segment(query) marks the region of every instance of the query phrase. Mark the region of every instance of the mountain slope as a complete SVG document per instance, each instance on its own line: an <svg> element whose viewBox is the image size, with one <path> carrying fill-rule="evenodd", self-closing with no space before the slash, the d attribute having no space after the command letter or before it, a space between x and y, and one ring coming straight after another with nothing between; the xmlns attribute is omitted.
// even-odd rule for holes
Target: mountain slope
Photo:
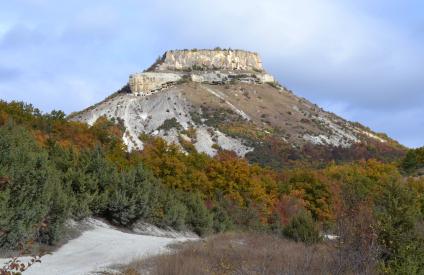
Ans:
<svg viewBox="0 0 424 275"><path fill-rule="evenodd" d="M378 134L359 124L350 122L334 114L325 111L316 105L295 95L289 90L276 83L273 77L265 72L257 54L243 51L221 50L167 51L163 57L150 67L147 72L131 75L128 85L119 92L90 108L71 115L68 119L82 121L92 125L98 118L104 116L121 124L126 129L123 138L129 150L143 149L143 134L162 137L169 142L180 144L182 148L188 150L193 145L199 151L212 155L222 149L234 151L239 155L264 164L270 164L269 159L275 153L294 159L301 159L305 156L313 156L317 152L308 152L313 148L318 148L321 156L323 151L330 152L326 158L336 158L341 153L340 159L351 158L371 157L394 158L403 154L404 148L396 142L384 135ZM360 147L361 152L357 157L349 151Z"/></svg>

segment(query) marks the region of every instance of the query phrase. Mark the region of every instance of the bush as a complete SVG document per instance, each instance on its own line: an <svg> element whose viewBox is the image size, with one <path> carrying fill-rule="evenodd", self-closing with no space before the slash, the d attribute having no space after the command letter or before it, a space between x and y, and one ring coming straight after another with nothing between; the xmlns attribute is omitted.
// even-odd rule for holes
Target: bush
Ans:
<svg viewBox="0 0 424 275"><path fill-rule="evenodd" d="M218 205L213 208L212 207L213 223L212 227L215 233L216 232L223 232L227 231L232 228L234 226L232 221L227 212L220 206Z"/></svg>
<svg viewBox="0 0 424 275"><path fill-rule="evenodd" d="M170 192L168 192L166 201L163 207L164 211L164 216L161 222L162 223L167 226L169 226L177 230L182 230L186 229L186 221L188 213L187 207L179 200L175 198L175 195Z"/></svg>
<svg viewBox="0 0 424 275"><path fill-rule="evenodd" d="M203 200L201 199L200 195L196 193L192 194L189 193L184 196L183 201L187 208L187 212L186 221L187 225L197 234L201 236L206 234L210 232L212 227L213 221L213 217L206 207Z"/></svg>
<svg viewBox="0 0 424 275"><path fill-rule="evenodd" d="M376 201L376 208L375 210L378 223L378 240L382 249L383 271L395 274L422 274L424 271L424 240L422 234L419 233L416 226L420 219L420 213L417 207L417 197L415 192L402 182L397 181L387 183Z"/></svg>
<svg viewBox="0 0 424 275"><path fill-rule="evenodd" d="M319 231L312 218L310 214L306 212L302 212L302 213L296 216L287 224L283 230L283 234L288 238L292 239L298 242L300 241L309 244L315 243L320 240L320 236Z"/></svg>
<svg viewBox="0 0 424 275"><path fill-rule="evenodd" d="M155 191L154 185L160 184L153 176L150 171L146 170L142 165L139 165L134 168L132 168L127 171L122 172L117 182L109 187L108 203L104 215L109 218L112 222L127 226L139 219L145 219L150 216L151 206L155 204L154 200L154 196L150 195Z"/></svg>
<svg viewBox="0 0 424 275"><path fill-rule="evenodd" d="M8 179L0 194L0 228L3 233L0 237L0 246L9 247L14 248L20 241L37 238L38 231L42 232L42 242L51 243L59 237L57 235L60 231L61 223L67 215L68 209L68 201L61 194L63 191L59 183L60 179L57 172L49 161L47 155L37 146L28 132L20 127L10 126L0 128L0 177Z"/></svg>
<svg viewBox="0 0 424 275"><path fill-rule="evenodd" d="M157 128L157 130L161 130L168 131L172 129L173 128L178 129L176 130L181 130L182 128L181 124L178 122L176 118L172 118L170 119L166 119L161 126Z"/></svg>
<svg viewBox="0 0 424 275"><path fill-rule="evenodd" d="M106 159L104 154L99 147L97 149L84 151L79 154L72 154L72 160L63 167L63 183L68 192L67 194L72 202L72 214L74 218L81 219L94 214L98 214L105 209L107 201L106 194L106 187L110 187L115 185L119 179L116 169ZM54 158L55 163L59 163L62 156Z"/></svg>
<svg viewBox="0 0 424 275"><path fill-rule="evenodd" d="M424 167L424 147L420 147L422 148L413 149L409 150L406 155L404 159L402 160L401 167L406 173L412 173L416 171L418 169L420 169Z"/></svg>

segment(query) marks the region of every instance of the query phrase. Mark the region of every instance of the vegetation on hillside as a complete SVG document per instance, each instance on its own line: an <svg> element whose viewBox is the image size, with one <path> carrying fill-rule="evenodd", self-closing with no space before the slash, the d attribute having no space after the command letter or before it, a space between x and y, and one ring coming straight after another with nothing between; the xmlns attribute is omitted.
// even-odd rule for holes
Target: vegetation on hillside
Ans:
<svg viewBox="0 0 424 275"><path fill-rule="evenodd" d="M362 142L354 143L349 147L335 146L328 144L314 144L308 143L294 146L293 136L285 130L271 125L265 113L261 115L261 125L245 119L230 109L202 106L199 112L192 112L190 115L195 123L199 125L204 124L209 127L217 129L228 136L243 140L244 144L254 149L246 155L246 159L250 162L277 169L298 167L300 164L315 167L322 167L333 161L340 163L345 163L360 160L376 159L383 162L389 162L397 160L405 156L405 148L384 134L375 134L387 141L381 142L375 139L364 136ZM358 123L354 123L355 127L372 133L371 129L365 127ZM302 119L304 122L309 120ZM308 133L304 132L301 136ZM302 124L302 120L298 123Z"/></svg>
<svg viewBox="0 0 424 275"><path fill-rule="evenodd" d="M201 235L234 229L261 231L283 236L308 244L320 242L323 232L337 235L337 251L347 261L356 264L355 270L361 273L372 264L374 268L386 273L416 274L424 272L424 238L423 233L424 197L424 178L405 178L401 173L422 168L422 152L417 150L410 152L400 165L369 159L342 164L331 163L313 170L302 161L293 160L291 169L274 169L249 163L230 152L221 151L214 158L193 150L184 154L177 145L170 145L161 139L144 137L145 149L127 153L121 139L123 132L120 123L101 118L91 127L81 123L67 121L63 112L57 111L44 114L29 104L0 102L0 247L15 248L30 239L40 243L55 244L61 239L64 223L68 218L81 219L90 216L102 217L117 225L129 227L139 219L163 227L170 227L180 230L191 230Z"/></svg>
<svg viewBox="0 0 424 275"><path fill-rule="evenodd" d="M424 147L423 147L415 149L409 150L402 162L401 167L403 171L410 174L415 173L422 175L424 174Z"/></svg>

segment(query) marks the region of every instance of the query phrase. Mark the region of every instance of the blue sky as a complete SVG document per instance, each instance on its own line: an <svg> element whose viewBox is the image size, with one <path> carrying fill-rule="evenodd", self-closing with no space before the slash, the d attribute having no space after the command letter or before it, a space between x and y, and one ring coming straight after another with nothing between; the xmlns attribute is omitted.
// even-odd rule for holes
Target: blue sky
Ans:
<svg viewBox="0 0 424 275"><path fill-rule="evenodd" d="M262 57L265 68L283 84L296 93L348 119L361 122L377 131L385 132L405 145L413 147L424 145L424 1L366 0L255 0L216 0L212 1L190 0L171 1L95 0L87 1L16 0L3 2L0 11L0 99L21 100L31 103L45 111L61 109L68 113L82 109L97 102L124 85L130 73L143 70L167 49L229 47L258 51Z"/></svg>

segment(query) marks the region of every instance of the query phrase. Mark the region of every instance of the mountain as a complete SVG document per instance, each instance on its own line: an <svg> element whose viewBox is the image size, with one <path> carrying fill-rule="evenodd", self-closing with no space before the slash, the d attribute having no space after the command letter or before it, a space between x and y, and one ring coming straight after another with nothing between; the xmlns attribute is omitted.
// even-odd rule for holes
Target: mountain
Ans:
<svg viewBox="0 0 424 275"><path fill-rule="evenodd" d="M198 253L185 253L197 247L205 247L205 238L215 233L221 234L207 239L213 247L223 247L214 240L241 243L233 262L227 262L222 273L228 271L228 266L246 269L244 264L250 262L251 270L257 270L258 265L271 268L269 273L283 273L295 266L305 266L304 262L295 259L277 266L272 263L286 251L253 255L249 252L261 243L268 245L258 249L265 251L278 241L296 255L305 255L304 247L323 252L320 259L343 259L321 263L324 273L359 274L367 273L423 274L424 241L423 237L424 179L420 175L424 166L424 153L422 149L411 150L395 164L371 160L337 164L332 161L374 158L393 160L404 154L405 148L385 135L376 133L362 125L344 120L293 94L274 80L263 68L257 54L242 51L218 50L168 52L144 72L130 76L128 84L105 100L81 112L66 117L62 111L43 112L28 103L0 101L0 244L4 258L19 255L16 249L37 254L53 253L45 256L25 274L60 274L103 271L93 269L127 262L141 253L158 251L173 241L163 237L146 237L138 234L173 234L177 231L193 232L203 238L197 245L190 244L171 254L133 264L144 270L161 270L152 265L169 267L169 271L179 269L182 261L197 268ZM21 257L1 259L0 275L33 265L38 258ZM213 267L223 254L234 253L234 248L229 250L204 250L203 264ZM204 271L183 266L186 274L198 274ZM263 236L256 234L246 238L238 232L259 231ZM248 160L278 169L249 164ZM300 274L310 274L309 270L298 270ZM163 139L177 144L168 145ZM282 237L297 241L292 243Z"/></svg>
<svg viewBox="0 0 424 275"><path fill-rule="evenodd" d="M170 143L178 144L186 151L194 149L212 155L223 149L233 151L238 155L259 163L276 167L295 161L323 162L331 160L351 160L364 158L395 159L404 154L405 148L384 134L377 133L359 123L351 122L325 110L303 98L296 96L292 91L281 85L263 67L258 53L230 49L198 50L169 50L149 68L143 72L130 75L128 83L119 91L100 102L80 112L69 115L70 120L85 122L91 125L98 119L103 116L120 124L125 130L123 139L129 150L138 150L143 148L143 139L147 136L158 136Z"/></svg>

